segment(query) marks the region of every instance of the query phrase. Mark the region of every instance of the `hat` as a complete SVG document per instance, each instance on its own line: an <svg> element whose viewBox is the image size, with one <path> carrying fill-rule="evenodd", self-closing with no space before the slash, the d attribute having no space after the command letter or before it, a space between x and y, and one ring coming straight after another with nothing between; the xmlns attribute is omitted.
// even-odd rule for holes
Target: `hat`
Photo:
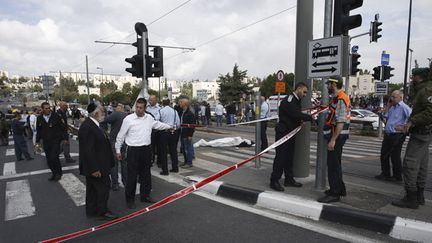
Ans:
<svg viewBox="0 0 432 243"><path fill-rule="evenodd" d="M331 82L339 84L339 83L343 85L343 81L341 76L333 76L329 77L326 83L327 84Z"/></svg>
<svg viewBox="0 0 432 243"><path fill-rule="evenodd" d="M413 69L412 70L412 76L421 76L421 77L426 79L428 77L430 69L428 68L415 68Z"/></svg>
<svg viewBox="0 0 432 243"><path fill-rule="evenodd" d="M91 103L87 106L87 110L89 114L93 112L95 110L96 110L97 107L95 103Z"/></svg>

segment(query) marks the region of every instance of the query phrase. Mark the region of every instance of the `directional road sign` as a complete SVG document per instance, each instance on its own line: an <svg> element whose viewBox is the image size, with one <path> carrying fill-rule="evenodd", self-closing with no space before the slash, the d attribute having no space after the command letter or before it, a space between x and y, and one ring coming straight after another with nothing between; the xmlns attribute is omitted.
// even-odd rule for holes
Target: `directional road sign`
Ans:
<svg viewBox="0 0 432 243"><path fill-rule="evenodd" d="M376 82L375 85L375 95L387 95L388 93L388 87L389 83L387 82Z"/></svg>
<svg viewBox="0 0 432 243"><path fill-rule="evenodd" d="M381 57L381 65L387 66L388 65L389 65L390 54L383 53Z"/></svg>
<svg viewBox="0 0 432 243"><path fill-rule="evenodd" d="M341 75L342 60L342 56L344 52L342 45L342 36L335 36L337 37L326 38L309 41L308 58L308 78L317 78L328 77L334 75Z"/></svg>

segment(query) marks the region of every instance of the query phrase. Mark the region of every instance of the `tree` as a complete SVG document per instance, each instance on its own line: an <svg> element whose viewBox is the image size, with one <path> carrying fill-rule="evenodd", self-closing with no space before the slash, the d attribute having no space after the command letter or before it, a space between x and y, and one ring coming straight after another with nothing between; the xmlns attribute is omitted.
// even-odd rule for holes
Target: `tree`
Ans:
<svg viewBox="0 0 432 243"><path fill-rule="evenodd" d="M32 88L32 92L42 92L43 90L42 86L38 84L34 85Z"/></svg>
<svg viewBox="0 0 432 243"><path fill-rule="evenodd" d="M129 95L132 93L132 86L130 82L128 82L124 84L122 88L122 92Z"/></svg>
<svg viewBox="0 0 432 243"><path fill-rule="evenodd" d="M403 83L389 83L389 91L391 92L397 90L401 90L403 87Z"/></svg>
<svg viewBox="0 0 432 243"><path fill-rule="evenodd" d="M193 86L191 82L189 82L184 84L183 84L180 90L181 95L187 97L192 98L193 92Z"/></svg>
<svg viewBox="0 0 432 243"><path fill-rule="evenodd" d="M268 97L272 95L276 95L275 88L275 83L277 80L276 72L268 76L264 79L262 81L260 85L260 91L262 96ZM286 83L286 93L291 93L294 81L294 74L292 73L285 73L284 75L284 79Z"/></svg>
<svg viewBox="0 0 432 243"><path fill-rule="evenodd" d="M219 87L219 99L222 104L227 104L233 102L238 102L242 96L244 94L248 95L253 93L252 89L247 82L243 82L247 77L247 70L241 71L236 63L233 69L232 76L229 72L225 75L219 75L218 79Z"/></svg>
<svg viewBox="0 0 432 243"><path fill-rule="evenodd" d="M115 81L110 81L112 82L105 82L101 83L99 87L100 87L100 92L102 97L103 97L115 91L117 91L118 87L114 82Z"/></svg>
<svg viewBox="0 0 432 243"><path fill-rule="evenodd" d="M22 76L20 76L18 80L18 82L19 84L26 83L28 80L29 79Z"/></svg>
<svg viewBox="0 0 432 243"><path fill-rule="evenodd" d="M129 104L131 103L131 99L130 95L127 94L123 92L119 91L116 91L104 96L104 102L109 103L115 101L125 104Z"/></svg>

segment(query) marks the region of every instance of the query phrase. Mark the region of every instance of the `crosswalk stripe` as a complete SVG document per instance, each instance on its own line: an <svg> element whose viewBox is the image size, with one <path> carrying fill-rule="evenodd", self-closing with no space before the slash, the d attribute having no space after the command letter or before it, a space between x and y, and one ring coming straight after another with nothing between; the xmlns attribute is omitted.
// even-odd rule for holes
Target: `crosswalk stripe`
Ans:
<svg viewBox="0 0 432 243"><path fill-rule="evenodd" d="M5 219L6 221L33 216L36 212L31 195L30 186L28 180L17 180L13 181L7 182L6 187L6 198Z"/></svg>
<svg viewBox="0 0 432 243"><path fill-rule="evenodd" d="M11 156L15 155L15 151L12 147L12 149L7 149L6 152L6 156Z"/></svg>
<svg viewBox="0 0 432 243"><path fill-rule="evenodd" d="M4 163L3 174L4 175L11 175L16 174L16 171L15 162L6 162L8 163Z"/></svg>
<svg viewBox="0 0 432 243"><path fill-rule="evenodd" d="M70 153L70 156L73 157L78 157L79 155L79 153ZM64 154L60 154L59 157L60 158L64 158ZM42 151L41 156L46 156L45 152L43 152Z"/></svg>
<svg viewBox="0 0 432 243"><path fill-rule="evenodd" d="M14 141L9 141L9 145L14 145Z"/></svg>
<svg viewBox="0 0 432 243"><path fill-rule="evenodd" d="M71 173L68 173L63 175L61 180L58 180L60 184L74 202L76 206L80 206L85 205L85 197L86 187L75 175Z"/></svg>
<svg viewBox="0 0 432 243"><path fill-rule="evenodd" d="M217 172L227 168L228 166L212 162L198 158L197 158L193 161L193 165L196 167L209 171L213 172Z"/></svg>

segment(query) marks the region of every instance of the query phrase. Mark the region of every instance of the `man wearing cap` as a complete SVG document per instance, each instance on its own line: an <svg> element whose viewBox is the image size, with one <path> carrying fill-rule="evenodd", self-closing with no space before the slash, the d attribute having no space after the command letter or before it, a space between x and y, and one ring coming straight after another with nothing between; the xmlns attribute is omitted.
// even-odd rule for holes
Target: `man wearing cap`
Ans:
<svg viewBox="0 0 432 243"><path fill-rule="evenodd" d="M412 98L413 109L406 125L400 130L411 135L407 146L403 163L403 179L405 186L406 196L398 201L391 202L394 206L406 208L417 209L421 205L425 205L424 194L428 170L429 156L429 146L432 140L432 80L428 80L430 68L416 68L412 70L412 82L415 90L415 94Z"/></svg>
<svg viewBox="0 0 432 243"><path fill-rule="evenodd" d="M89 116L84 121L81 125L78 133L79 147L79 167L80 173L86 177L86 216L96 216L106 220L111 220L118 217L108 210L107 202L109 198L109 192L111 184L110 177L110 173L111 169L114 165L114 156L112 152L110 142L104 130L100 127L100 123L104 121L105 117L105 112L103 106L90 103L87 108Z"/></svg>
<svg viewBox="0 0 432 243"><path fill-rule="evenodd" d="M338 76L331 76L327 82L329 95L331 95L331 98L329 106L329 110L324 127L324 138L328 141L327 148L327 158L328 178L330 189L325 191L325 196L318 199L318 202L327 203L340 201L340 196L346 196L346 190L344 182L343 183L341 160L343 147L349 135L350 115L350 108L351 106L349 98L342 89L343 85L342 77Z"/></svg>

